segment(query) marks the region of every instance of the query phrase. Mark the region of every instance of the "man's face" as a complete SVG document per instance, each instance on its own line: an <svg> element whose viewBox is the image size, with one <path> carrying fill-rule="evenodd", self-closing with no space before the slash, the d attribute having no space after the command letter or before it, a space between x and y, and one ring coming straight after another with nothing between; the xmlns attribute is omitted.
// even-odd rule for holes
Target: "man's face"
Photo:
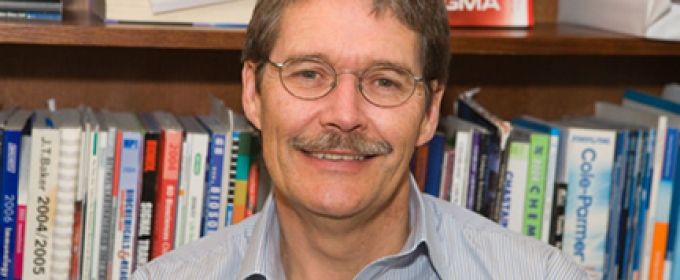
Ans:
<svg viewBox="0 0 680 280"><path fill-rule="evenodd" d="M424 85L420 83L412 97L400 106L388 108L377 107L368 102L355 87L356 76L349 74L338 75L338 85L325 97L314 100L302 100L289 94L279 80L279 70L270 65L265 66L260 94L255 92L255 65L246 62L243 73L244 91L243 101L246 114L253 124L261 130L265 161L274 183L277 198L310 213L337 218L348 218L363 212L384 208L398 192L408 191L408 165L414 146L425 143L431 138L437 123L441 91L435 93L432 110L426 109ZM378 62L387 62L407 68L417 76L422 75L417 57L417 34L404 26L389 12L377 17L371 13L370 1L304 1L287 8L283 15L279 37L270 56L270 61L283 62L293 57L308 56L320 57L338 70L349 69L359 73ZM315 144L323 143L322 137L330 134L344 141L351 137L364 146L390 146L392 150L382 149L377 153L352 149L350 145L321 148ZM293 139L299 140L295 146Z"/></svg>

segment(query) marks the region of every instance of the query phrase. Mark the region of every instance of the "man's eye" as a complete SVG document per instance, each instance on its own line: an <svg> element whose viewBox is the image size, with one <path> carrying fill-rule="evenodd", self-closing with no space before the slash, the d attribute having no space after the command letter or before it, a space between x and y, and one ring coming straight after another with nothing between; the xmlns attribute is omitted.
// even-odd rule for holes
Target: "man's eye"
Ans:
<svg viewBox="0 0 680 280"><path fill-rule="evenodd" d="M376 85L379 87L388 88L396 86L396 83L388 79L380 79L376 80Z"/></svg>
<svg viewBox="0 0 680 280"><path fill-rule="evenodd" d="M297 76L308 79L314 79L319 77L319 73L315 71L309 70L305 70L307 71L300 71Z"/></svg>

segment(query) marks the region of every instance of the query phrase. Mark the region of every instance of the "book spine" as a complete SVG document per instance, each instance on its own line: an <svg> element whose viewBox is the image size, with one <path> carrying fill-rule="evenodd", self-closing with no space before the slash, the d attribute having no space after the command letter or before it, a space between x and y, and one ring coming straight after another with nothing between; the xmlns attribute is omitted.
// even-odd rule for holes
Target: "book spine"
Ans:
<svg viewBox="0 0 680 280"><path fill-rule="evenodd" d="M100 142L102 150L102 162L99 163L102 167L99 172L99 185L101 189L99 198L102 203L98 210L98 223L100 227L99 249L94 251L98 257L98 261L93 264L96 272L92 276L97 279L108 279L111 274L111 269L113 237L115 205L117 204L117 191L113 192L116 185L117 179L116 171L118 166L117 153L118 132L114 129L109 129L106 133L106 137L103 135Z"/></svg>
<svg viewBox="0 0 680 280"><path fill-rule="evenodd" d="M207 160L207 154L209 143L206 135L202 135L193 137L191 152L191 171L189 177L189 189L187 218L186 235L185 239L187 243L200 239L201 227L201 218L203 206L205 187L204 189Z"/></svg>
<svg viewBox="0 0 680 280"><path fill-rule="evenodd" d="M440 184L439 188L440 192L439 194L439 198L453 203L453 193L452 186L453 172L455 156L455 150L451 147L447 146L444 151L443 155L440 180Z"/></svg>
<svg viewBox="0 0 680 280"><path fill-rule="evenodd" d="M58 179L58 187L53 248L52 279L68 279L70 275L71 256L73 243L73 237L74 233L73 228L75 221L76 210L74 206L78 181L80 153L80 147L82 135L80 129L62 128L60 134L59 158Z"/></svg>
<svg viewBox="0 0 680 280"><path fill-rule="evenodd" d="M182 149L182 132L178 130L164 130L161 134L160 173L158 174L160 183L157 190L156 197L156 207L154 215L154 225L152 255L153 259L172 250L174 242L177 194L177 188L179 181L180 164Z"/></svg>
<svg viewBox="0 0 680 280"><path fill-rule="evenodd" d="M428 161L427 166L425 183L424 192L431 195L436 197L439 192L439 188L441 169L442 159L444 150L444 146L445 136L441 133L435 133L433 137L429 142L429 146L427 160Z"/></svg>
<svg viewBox="0 0 680 280"><path fill-rule="evenodd" d="M476 182L477 184L475 196L475 212L476 212L488 218L486 211L488 205L485 204L487 196L489 184L488 178L489 172L488 159L488 151L490 134L483 134L480 140L478 167L477 178Z"/></svg>
<svg viewBox="0 0 680 280"><path fill-rule="evenodd" d="M30 166L31 148L31 135L23 135L22 139L20 159L19 182L19 185L17 201L17 229L15 257L14 279L23 279L24 252L26 236L26 224L28 201L29 197L28 190Z"/></svg>
<svg viewBox="0 0 680 280"><path fill-rule="evenodd" d="M466 207L468 184L468 175L470 171L470 144L471 136L469 132L458 131L456 134L455 151L454 153L455 157L453 165L452 192L452 200L457 206Z"/></svg>
<svg viewBox="0 0 680 280"><path fill-rule="evenodd" d="M237 182L236 177L238 162L238 157L240 138L239 132L233 132L228 139L228 149L227 147L228 154L224 156L226 161L224 168L223 174L226 174L224 178L224 182L227 187L226 194L226 216L225 223L220 226L228 226L234 223L234 206L236 195Z"/></svg>
<svg viewBox="0 0 680 280"><path fill-rule="evenodd" d="M626 241L629 245L627 249L628 253L625 271L624 279L636 277L635 275L639 274L640 254L640 249L642 245L642 236L644 228L647 208L647 197L652 178L652 172L657 135L657 131L654 129L649 131L644 144L644 153L639 178L639 182L636 187L635 195L632 198L633 205L630 231L627 235L631 237Z"/></svg>
<svg viewBox="0 0 680 280"><path fill-rule="evenodd" d="M248 176L248 193L246 214L246 218L254 215L257 211L257 201L259 181L259 162L255 161L251 165Z"/></svg>
<svg viewBox="0 0 680 280"><path fill-rule="evenodd" d="M549 244L550 236L550 230L553 226L551 224L554 216L553 213L553 199L555 196L555 191L558 186L556 182L557 167L557 163L559 159L560 134L558 129L551 129L547 163L546 169L544 194L545 194L543 206L543 217L540 240Z"/></svg>
<svg viewBox="0 0 680 280"><path fill-rule="evenodd" d="M534 133L531 136L530 145L529 164L527 178L528 178L524 210L524 215L522 231L523 234L540 240L542 227L546 179L546 173L550 142L549 135Z"/></svg>
<svg viewBox="0 0 680 280"><path fill-rule="evenodd" d="M96 223L97 217L96 207L102 202L98 198L98 186L100 162L99 156L100 152L100 148L98 143L99 139L99 132L95 130L91 130L88 134L89 139L88 143L88 147L86 151L88 154L88 164L86 180L86 192L84 198L84 212L83 219L85 227L83 229L84 238L83 239L83 248L79 266L80 274L76 279L93 279L93 273L97 270L93 270L94 259L96 258L95 244L99 241L97 233L101 227Z"/></svg>
<svg viewBox="0 0 680 280"><path fill-rule="evenodd" d="M564 225L565 221L565 216L567 193L567 185L565 184L557 183L555 186L553 202L552 221L550 225L550 237L549 244L561 250L563 247Z"/></svg>
<svg viewBox="0 0 680 280"><path fill-rule="evenodd" d="M526 142L514 142L510 142L506 176L506 187L504 188L503 209L503 213L500 218L500 224L516 232L521 233L522 231L524 216L524 210L526 195L527 180L529 161L529 156L530 144Z"/></svg>
<svg viewBox="0 0 680 280"><path fill-rule="evenodd" d="M669 127L667 130L661 175L657 191L650 193L651 197L649 212L654 211L654 219L649 219L645 234L645 243L652 244L646 247L644 267L649 267L649 279L659 280L663 278L666 248L668 237L670 218L670 210L672 201L675 172L678 156L678 139L679 133L678 129Z"/></svg>
<svg viewBox="0 0 680 280"><path fill-rule="evenodd" d="M251 165L251 160L250 155L251 151L252 133L243 131L238 134L238 145L237 160L235 176L234 208L233 215L232 224L236 224L244 219L246 215L246 209L248 193L248 176ZM235 133L232 138L236 139Z"/></svg>
<svg viewBox="0 0 680 280"><path fill-rule="evenodd" d="M562 139L567 144L564 156L567 179L567 202L565 216L565 231L563 241L563 251L577 263L589 268L588 273L591 278L600 279L603 275L605 256L604 247L608 225L608 218L610 203L611 181L613 170L616 136L614 132L606 131L579 129L570 129Z"/></svg>
<svg viewBox="0 0 680 280"><path fill-rule="evenodd" d="M175 236L174 247L177 248L187 244L186 239L187 215L189 191L189 178L192 166L191 157L191 140L189 136L185 135L185 139L182 145L182 151L179 181L177 195L177 200L175 228Z"/></svg>
<svg viewBox="0 0 680 280"><path fill-rule="evenodd" d="M497 171L492 173L496 177L493 191L493 195L490 199L492 203L490 209L490 218L494 221L500 221L502 213L503 201L505 193L505 189L508 183L506 174L508 166L507 164L507 160L509 152L508 148L502 148L494 164L496 165Z"/></svg>
<svg viewBox="0 0 680 280"><path fill-rule="evenodd" d="M667 119L663 117L663 121L659 121L657 127L655 144L649 184L645 191L645 197L646 201L643 203L645 210L645 214L644 222L640 227L641 232L639 236L639 240L640 247L638 251L637 265L634 265L634 272L637 277L649 278L650 268L652 239L653 241L654 222L656 221L657 197L659 190L663 169L665 149L666 136L668 132Z"/></svg>
<svg viewBox="0 0 680 280"><path fill-rule="evenodd" d="M113 251L112 279L129 279L134 269L134 260L133 256L136 244L135 240L136 234L135 234L139 192L139 187L141 176L142 146L143 144L140 133L130 132L123 132L120 154L120 169L116 170L119 174L118 187L118 206L115 215L115 225Z"/></svg>
<svg viewBox="0 0 680 280"><path fill-rule="evenodd" d="M212 135L212 140L210 144L209 164L208 173L206 180L206 186L207 184L204 207L203 236L206 236L216 231L221 228L220 223L220 208L222 208L221 199L223 190L222 185L222 175L224 161L225 147L225 135Z"/></svg>
<svg viewBox="0 0 680 280"><path fill-rule="evenodd" d="M3 214L0 222L3 242L0 242L0 278L7 279L12 279L14 275L14 260L16 247L17 225L17 214L18 210L17 205L20 160L21 142L21 131L5 131L3 135L2 154L2 186L1 190L2 196L2 206Z"/></svg>
<svg viewBox="0 0 680 280"><path fill-rule="evenodd" d="M477 174L479 171L479 163L480 159L479 156L481 137L481 133L477 131L474 131L471 146L470 162L470 166L469 170L467 192L466 201L466 208L474 212L475 207L477 187Z"/></svg>
<svg viewBox="0 0 680 280"><path fill-rule="evenodd" d="M152 258L152 233L154 229L154 211L156 195L156 188L158 172L158 155L160 135L157 133L147 131L144 135L144 153L142 177L142 187L139 208L138 222L137 243L136 259L137 265L142 266L149 262Z"/></svg>
<svg viewBox="0 0 680 280"><path fill-rule="evenodd" d="M615 268L613 272L612 279L617 279L621 277L628 261L627 257L627 253L630 246L628 240L633 223L632 220L634 208L634 199L639 181L639 175L641 168L645 139L645 132L641 130L635 130L635 137L631 137L629 151L626 175L626 182L625 191L622 200L622 215L620 222L618 240L619 245L616 251Z"/></svg>
<svg viewBox="0 0 680 280"><path fill-rule="evenodd" d="M59 138L58 132L51 128L41 129L33 129L32 138L31 167L29 185L29 199L28 203L23 275L23 279L29 280L36 279L44 279L51 275L54 222L56 213L55 209L57 200L57 178Z"/></svg>
<svg viewBox="0 0 680 280"><path fill-rule="evenodd" d="M625 192L625 185L627 166L626 168L628 154L629 138L628 131L619 131L617 134L615 161L614 166L614 173L612 177L612 191L610 197L611 204L609 216L609 229L607 233L607 240L605 250L606 256L606 260L603 279L611 279L615 272L615 266L616 252L618 249L618 238L620 222L622 218L623 197Z"/></svg>

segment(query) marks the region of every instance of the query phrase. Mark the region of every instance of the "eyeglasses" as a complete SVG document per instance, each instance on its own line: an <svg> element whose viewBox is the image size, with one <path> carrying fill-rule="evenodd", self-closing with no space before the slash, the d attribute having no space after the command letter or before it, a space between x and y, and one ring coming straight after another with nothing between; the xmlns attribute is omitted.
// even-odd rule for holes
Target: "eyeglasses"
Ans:
<svg viewBox="0 0 680 280"><path fill-rule="evenodd" d="M278 69L280 80L285 89L292 95L300 99L309 100L319 99L327 95L336 87L339 74L348 73L357 77L355 86L365 99L372 104L379 107L392 107L400 105L407 101L414 93L418 82L422 82L424 78L414 76L409 70L394 66L381 64L373 66L360 73L349 70L342 70L338 71L328 63L320 59L309 57L289 59L282 63L277 63L270 60L266 61Z"/></svg>

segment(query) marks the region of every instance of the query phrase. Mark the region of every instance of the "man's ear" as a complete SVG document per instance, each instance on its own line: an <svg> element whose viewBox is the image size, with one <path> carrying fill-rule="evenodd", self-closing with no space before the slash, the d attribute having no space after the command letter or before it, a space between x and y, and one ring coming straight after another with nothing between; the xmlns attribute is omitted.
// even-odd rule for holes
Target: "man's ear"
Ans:
<svg viewBox="0 0 680 280"><path fill-rule="evenodd" d="M425 113L420 125L420 133L418 137L416 142L416 146L420 146L430 141L436 131L438 125L440 112L441 101L445 90L445 86L441 86L435 81L431 82L431 87L433 90L431 98L431 104L429 108L425 108Z"/></svg>
<svg viewBox="0 0 680 280"><path fill-rule="evenodd" d="M242 71L242 83L243 87L242 96L242 104L245 115L255 128L261 129L261 98L260 94L257 90L256 81L257 83L256 71L257 65L247 60L244 64Z"/></svg>

